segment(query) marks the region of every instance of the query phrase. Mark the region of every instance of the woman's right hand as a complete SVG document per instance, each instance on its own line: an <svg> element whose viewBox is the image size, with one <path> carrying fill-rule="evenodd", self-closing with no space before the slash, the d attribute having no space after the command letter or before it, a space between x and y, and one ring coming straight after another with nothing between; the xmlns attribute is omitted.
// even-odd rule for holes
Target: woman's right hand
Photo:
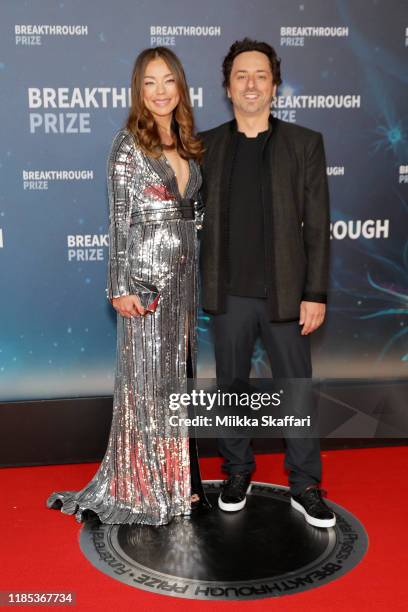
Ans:
<svg viewBox="0 0 408 612"><path fill-rule="evenodd" d="M111 303L115 310L122 316L126 318L130 318L136 316L144 316L148 311L143 308L139 299L136 295L130 295L114 298L112 298Z"/></svg>

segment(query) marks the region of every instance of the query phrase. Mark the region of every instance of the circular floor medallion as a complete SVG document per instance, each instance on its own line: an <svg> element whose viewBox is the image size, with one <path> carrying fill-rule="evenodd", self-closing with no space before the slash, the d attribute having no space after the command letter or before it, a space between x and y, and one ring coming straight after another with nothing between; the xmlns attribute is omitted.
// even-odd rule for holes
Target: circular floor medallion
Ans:
<svg viewBox="0 0 408 612"><path fill-rule="evenodd" d="M291 507L289 489L283 486L254 482L245 507L241 512L227 513L218 509L217 501L222 481L205 481L204 485L208 497L213 506L212 510L195 513L190 517L178 517L167 526L107 525L95 520L87 520L80 532L80 546L85 556L96 568L115 579L140 589L175 597L206 600L241 600L273 597L296 593L318 587L336 579L353 569L363 557L368 547L368 537L361 523L345 509L326 499L336 515L336 526L326 530L307 525L303 515Z"/></svg>

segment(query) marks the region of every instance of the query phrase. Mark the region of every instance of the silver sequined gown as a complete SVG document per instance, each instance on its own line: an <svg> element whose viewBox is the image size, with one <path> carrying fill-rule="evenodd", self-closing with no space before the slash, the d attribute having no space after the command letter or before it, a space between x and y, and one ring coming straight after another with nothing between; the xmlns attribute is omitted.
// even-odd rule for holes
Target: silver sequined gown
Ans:
<svg viewBox="0 0 408 612"><path fill-rule="evenodd" d="M112 423L106 453L94 477L81 491L53 492L45 502L49 508L60 508L63 513L75 515L78 522L82 521L87 510L95 512L103 523L142 523L152 525L166 524L175 516L190 513L190 473L188 432L185 427L170 426L169 394L185 392L187 386L186 369L188 340L194 376L196 369L196 338L198 245L196 236L203 216L197 193L201 185L200 168L194 160L189 161L190 176L184 194L180 194L174 172L164 156L156 160L144 154L129 130L123 129L115 135L107 162L109 206L109 256L107 298L129 295L128 273L156 285L162 294L155 314L128 319L117 315L117 350ZM178 416L187 416L186 408L177 410Z"/></svg>

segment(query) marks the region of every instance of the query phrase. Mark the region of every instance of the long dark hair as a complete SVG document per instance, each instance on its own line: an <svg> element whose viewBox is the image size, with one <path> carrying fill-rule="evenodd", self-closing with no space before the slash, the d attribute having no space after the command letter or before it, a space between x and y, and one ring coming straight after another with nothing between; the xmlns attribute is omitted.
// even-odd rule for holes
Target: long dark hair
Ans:
<svg viewBox="0 0 408 612"><path fill-rule="evenodd" d="M131 79L131 106L125 126L134 134L138 143L147 154L157 158L162 154L163 148L157 125L151 112L144 104L143 87L145 71L149 62L157 58L162 58L174 75L180 99L178 104L173 113L172 127L174 131L176 139L175 145L181 157L186 159L193 158L200 162L203 152L203 145L195 134L194 119L184 70L180 61L174 52L164 46L144 49L138 56L135 61Z"/></svg>

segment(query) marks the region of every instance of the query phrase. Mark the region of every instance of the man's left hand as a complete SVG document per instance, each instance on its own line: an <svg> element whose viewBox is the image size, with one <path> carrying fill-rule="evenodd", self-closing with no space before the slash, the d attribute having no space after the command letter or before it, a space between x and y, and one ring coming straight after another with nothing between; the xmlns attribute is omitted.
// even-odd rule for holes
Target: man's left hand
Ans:
<svg viewBox="0 0 408 612"><path fill-rule="evenodd" d="M301 331L301 335L306 335L311 333L321 326L325 318L326 306L324 303L312 302L306 301L302 301L300 305L300 317L299 324L303 326Z"/></svg>

